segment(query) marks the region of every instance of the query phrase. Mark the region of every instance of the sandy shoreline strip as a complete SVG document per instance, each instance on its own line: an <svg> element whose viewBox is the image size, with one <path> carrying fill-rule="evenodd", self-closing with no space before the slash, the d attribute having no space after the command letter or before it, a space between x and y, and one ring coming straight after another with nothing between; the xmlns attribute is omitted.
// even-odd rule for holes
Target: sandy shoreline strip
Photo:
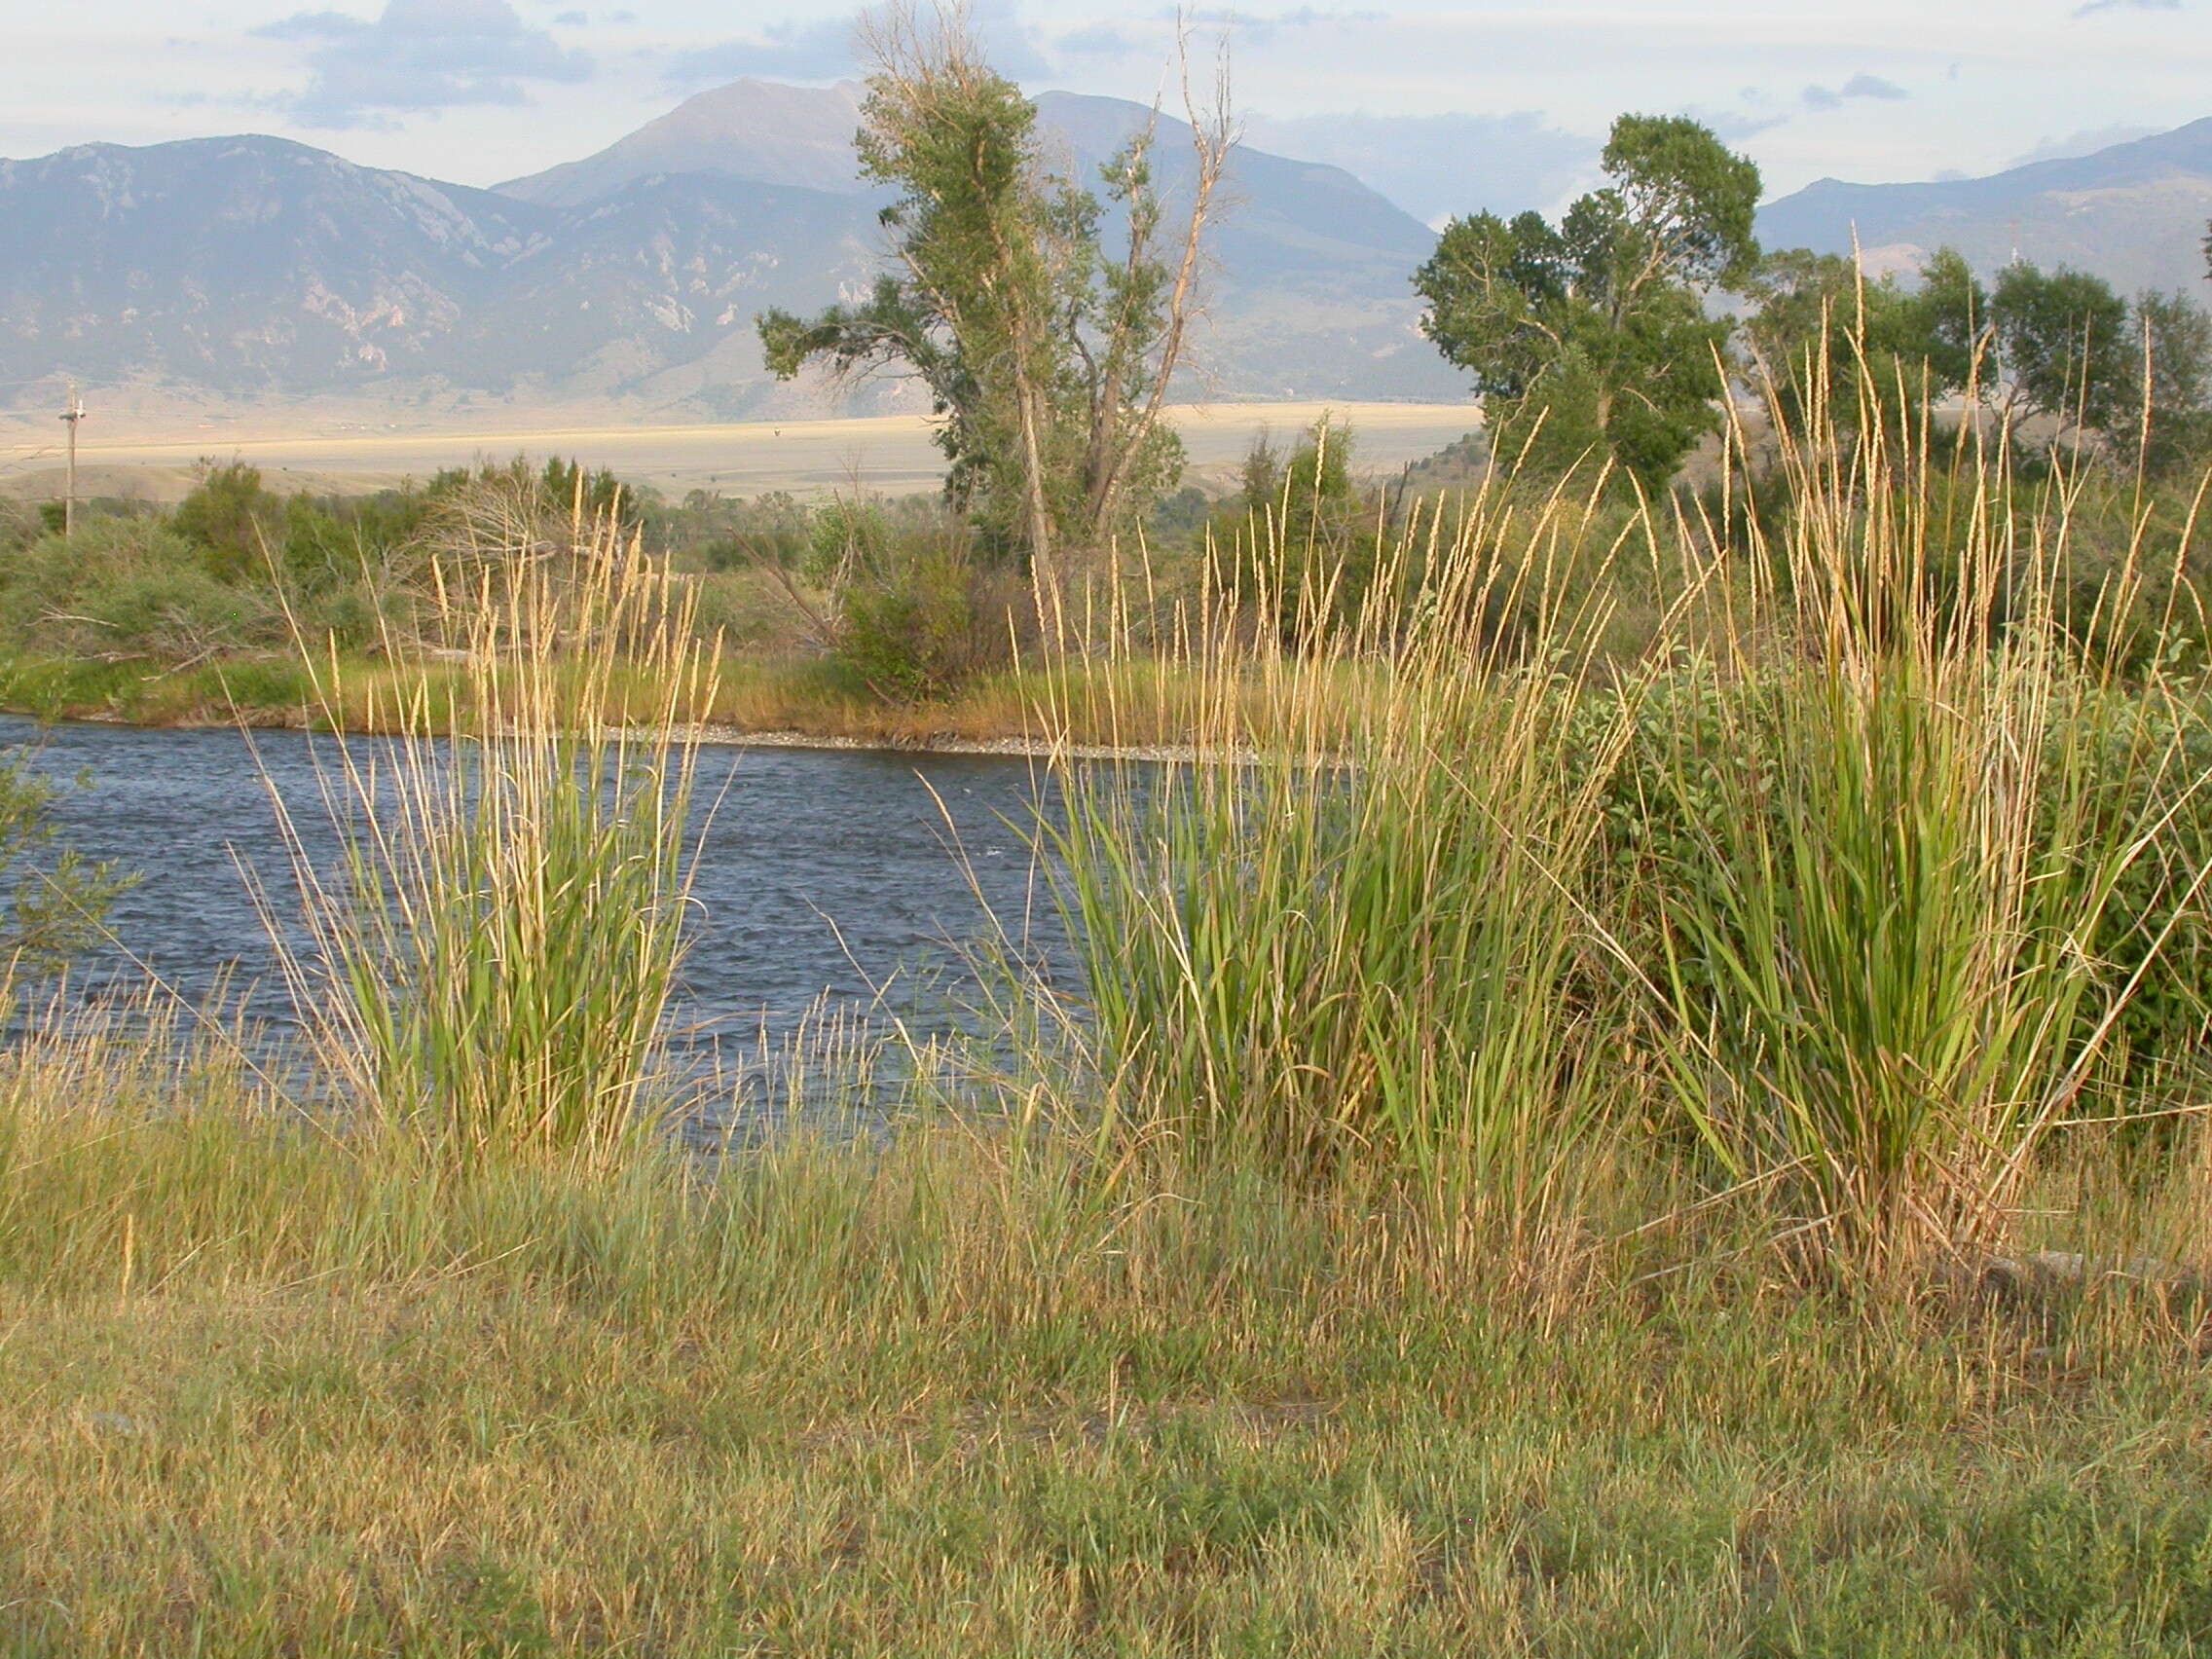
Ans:
<svg viewBox="0 0 2212 1659"><path fill-rule="evenodd" d="M879 752L917 756L940 755L1112 761L1191 762L1198 757L1195 747L1187 745L1146 745L1113 746L1018 737L980 739L948 737L911 742L890 742L861 738L812 734L795 730L749 731L733 726L709 725L685 728L682 735L704 746L792 749L820 749Z"/></svg>
<svg viewBox="0 0 2212 1659"><path fill-rule="evenodd" d="M705 747L866 752L922 756L940 755L1014 758L1161 762L1193 762L1199 756L1191 745L1103 745L1014 736L982 739L946 736L908 740L814 733L792 728L756 731L716 723L681 726L677 739ZM288 710L260 710L267 719L181 719L146 723L95 713L62 716L51 723L113 726L138 730L291 730L304 732L315 729ZM0 707L0 713L33 720L44 719L32 710ZM628 735L641 737L647 734L634 729Z"/></svg>

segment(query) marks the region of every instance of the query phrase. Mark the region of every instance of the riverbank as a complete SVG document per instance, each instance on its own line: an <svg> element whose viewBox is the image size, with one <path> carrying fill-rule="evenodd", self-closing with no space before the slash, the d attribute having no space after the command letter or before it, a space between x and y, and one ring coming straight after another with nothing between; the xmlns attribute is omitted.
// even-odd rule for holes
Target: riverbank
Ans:
<svg viewBox="0 0 2212 1659"><path fill-rule="evenodd" d="M12 1068L0 1126L0 1652L55 1658L170 1653L984 1655L1841 1653L2192 1652L2212 1635L2212 1516L2199 1445L2212 1386L2183 1310L2126 1279L2097 1280L2026 1305L1955 1280L1862 1298L1793 1282L1758 1241L1762 1217L1669 1202L1621 1163L1562 1230L1531 1237L1338 1188L1303 1194L1252 1172L1144 1160L1108 1175L1058 1140L921 1121L880 1149L786 1136L701 1187L662 1161L591 1176L517 1162L431 1170L406 1150L334 1140L272 1112L216 1060L179 1100L124 1062L81 1050ZM2084 1242L2122 1235L2082 1198L2115 1186L2062 1170ZM2179 1216L2203 1197L2178 1182L2161 1195Z"/></svg>
<svg viewBox="0 0 2212 1659"><path fill-rule="evenodd" d="M1098 750L1161 746L1164 724L1156 718L1126 743L1102 742L1098 724L1078 709L1072 721L1052 721L1051 688L1044 675L997 675L943 702L892 704L818 661L764 661L732 656L718 667L712 698L682 711L703 740L833 748L903 748L993 755L1045 755L1057 740ZM294 730L389 730L397 685L424 685L446 707L462 688L462 669L434 662L397 669L382 659L340 661L329 695L299 658L246 657L170 668L47 657L0 658L0 714L156 727L290 727Z"/></svg>
<svg viewBox="0 0 2212 1659"><path fill-rule="evenodd" d="M690 736L699 742L758 747L882 749L943 754L1149 759L1189 757L1203 699L1219 695L1204 676L1156 662L1119 661L988 676L943 700L905 704L886 701L821 660L732 656L718 664L709 692L682 711ZM425 687L435 706L451 710L465 696L465 672L457 664L395 665L381 659L346 659L320 683L299 659L256 656L159 670L143 664L0 656L0 712L38 719L119 723L148 728L392 730L401 691ZM1265 694L1256 686L1250 701L1254 722L1265 719ZM652 689L642 682L630 689L642 707Z"/></svg>

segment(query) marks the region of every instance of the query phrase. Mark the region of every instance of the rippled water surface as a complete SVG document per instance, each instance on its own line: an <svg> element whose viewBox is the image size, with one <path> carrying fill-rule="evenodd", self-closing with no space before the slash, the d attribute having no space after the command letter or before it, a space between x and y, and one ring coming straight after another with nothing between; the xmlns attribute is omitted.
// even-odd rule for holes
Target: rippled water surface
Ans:
<svg viewBox="0 0 2212 1659"><path fill-rule="evenodd" d="M961 952L987 933L985 902L1026 952L1047 960L1063 939L1024 836L1049 790L1028 760L991 756L917 756L886 752L716 748L701 752L698 786L700 846L692 953L678 1017L752 1037L789 1033L818 999L885 1006L942 1026L973 988ZM118 901L110 919L120 948L103 954L91 978L132 976L128 951L197 1002L229 975L251 1014L282 1027L293 1014L240 865L284 903L294 892L291 864L277 830L270 789L282 794L317 866L335 868L340 847L317 779L316 756L330 761L336 740L287 732L168 731L0 720L0 743L35 742L43 768L64 778L86 770L92 788L62 799L58 814L67 840L86 854L142 871L143 883Z"/></svg>

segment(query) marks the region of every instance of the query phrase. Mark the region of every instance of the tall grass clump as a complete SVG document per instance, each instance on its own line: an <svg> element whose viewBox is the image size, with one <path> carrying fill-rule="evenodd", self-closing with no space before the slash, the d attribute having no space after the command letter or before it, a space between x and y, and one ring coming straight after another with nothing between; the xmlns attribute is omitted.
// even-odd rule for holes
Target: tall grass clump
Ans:
<svg viewBox="0 0 2212 1659"><path fill-rule="evenodd" d="M1597 619L1585 608L1544 614L1544 650L1508 656L1490 622L1503 608L1543 611L1546 571L1589 555L1540 523L1528 559L1486 560L1500 500L1488 495L1382 549L1369 594L1420 592L1404 609L1371 597L1349 618L1325 582L1306 586L1286 648L1274 629L1239 626L1238 601L1271 620L1287 610L1279 594L1234 596L1204 621L1194 672L1202 684L1189 756L1149 776L1112 765L1061 768L1065 814L1052 837L1084 987L1075 1034L1113 1128L1171 1136L1197 1156L1249 1157L1308 1176L1404 1165L1432 1188L1528 1216L1579 1166L1608 1081L1588 1060L1597 1034L1570 991L1585 938L1576 908L1594 840L1602 768L1569 766L1570 716L1585 687ZM1297 570L1309 563L1270 547L1244 569ZM1258 733L1245 713L1255 696L1272 718ZM1253 535L1296 534L1272 521Z"/></svg>
<svg viewBox="0 0 2212 1659"><path fill-rule="evenodd" d="M323 804L342 832L344 868L327 875L296 857L308 950L286 952L287 971L319 1058L345 1096L414 1138L462 1160L526 1151L596 1159L612 1154L635 1128L663 1072L662 1022L683 954L694 749L682 714L710 695L704 657L665 582L607 514L556 557L523 546L440 587L440 603L462 647L458 672L379 683L389 702L373 725L392 737L335 742L323 753ZM318 675L317 700L328 711L348 695L335 666Z"/></svg>
<svg viewBox="0 0 2212 1659"><path fill-rule="evenodd" d="M2008 1234L2046 1143L2087 1119L2155 1106L2120 1067L2137 997L2164 998L2157 1029L2181 1031L2190 992L2164 972L2173 934L2194 935L2203 878L2200 722L2183 687L2115 669L2141 654L2084 652L2082 603L2063 479L2035 512L1955 514L1957 501L2009 502L2009 444L1937 431L1923 403L1838 420L1818 398L1755 478L1739 431L1721 499L1779 492L1787 510L1745 512L1727 536L1697 521L1693 499L1599 516L1570 491L1505 476L1445 514L1380 526L1354 608L1283 548L1242 554L1237 568L1307 572L1287 636L1281 595L1229 596L1198 622L1191 755L1156 773L1073 763L1059 769L1066 815L1051 832L1081 968L1072 1038L1114 1131L1329 1175L1412 1181L1460 1207L1533 1217L1617 1158L1768 1207L1772 1235L1815 1255L1866 1266L1985 1248ZM2110 571L2089 621L2139 613L2139 563ZM1637 651L1623 655L1611 595L1644 604Z"/></svg>
<svg viewBox="0 0 2212 1659"><path fill-rule="evenodd" d="M1996 1240L2046 1139L2100 1100L2113 1029L2142 981L2099 957L2131 867L2162 847L2173 809L2191 793L2180 721L2157 683L2126 689L2144 717L2114 724L2101 714L2120 693L2071 653L2052 613L2069 556L2065 494L2035 521L1935 522L1946 473L1979 475L1975 498L2003 499L2007 446L1943 443L1875 410L1825 442L1785 436L1781 469L1796 508L1776 541L1753 524L1745 572L1762 591L1752 630L1673 677L1676 706L1701 714L1655 734L1651 792L1674 833L1669 854L1643 866L1661 927L1656 991L1670 1029L1660 1042L1678 1115L1732 1181L1773 1186L1800 1228L1857 1263L1914 1259ZM2138 971L2152 967L2160 940L2136 950ZM2104 603L2125 609L2124 571Z"/></svg>

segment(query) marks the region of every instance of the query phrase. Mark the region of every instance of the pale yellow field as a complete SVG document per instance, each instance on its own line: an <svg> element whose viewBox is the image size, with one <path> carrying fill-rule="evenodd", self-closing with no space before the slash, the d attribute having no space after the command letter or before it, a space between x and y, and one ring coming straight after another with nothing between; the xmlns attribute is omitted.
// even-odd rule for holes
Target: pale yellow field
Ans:
<svg viewBox="0 0 2212 1659"><path fill-rule="evenodd" d="M930 489L941 478L941 459L932 444L926 420L910 416L692 425L489 424L403 432L353 430L303 432L274 413L264 428L240 420L206 432L173 430L146 439L87 432L80 449L80 493L173 500L189 489L201 459L242 460L260 467L273 487L350 493L373 491L485 457L569 455L676 496L698 487L746 498L775 489L815 496L855 487L893 495ZM1455 440L1477 424L1470 405L1279 403L1179 407L1171 412L1196 470L1217 474L1236 463L1262 429L1287 440L1328 411L1353 425L1360 468L1391 471ZM59 495L61 475L54 440L43 429L0 430L0 492L35 497Z"/></svg>

